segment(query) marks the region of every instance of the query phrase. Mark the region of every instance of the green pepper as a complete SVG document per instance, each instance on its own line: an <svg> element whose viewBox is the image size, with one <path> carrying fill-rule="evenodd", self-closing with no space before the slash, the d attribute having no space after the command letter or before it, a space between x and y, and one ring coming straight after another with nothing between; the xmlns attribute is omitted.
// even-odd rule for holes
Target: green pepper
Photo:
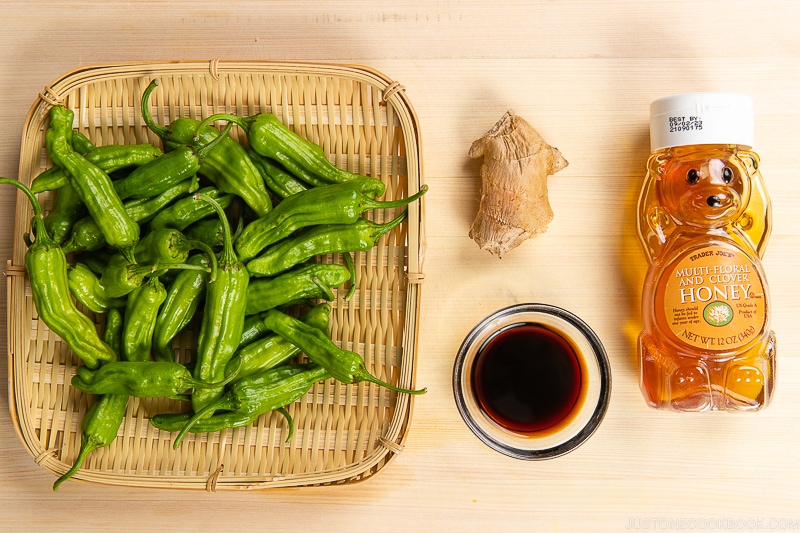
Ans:
<svg viewBox="0 0 800 533"><path fill-rule="evenodd" d="M189 431L193 433L204 433L220 431L224 429L243 427L249 425L255 421L260 415L241 414L234 412L219 412L205 419L197 421L192 425ZM181 430L192 417L193 413L190 412L186 413L158 413L152 416L149 420L154 427L162 431L177 432Z"/></svg>
<svg viewBox="0 0 800 533"><path fill-rule="evenodd" d="M92 148L87 152L82 152L75 147L74 136L72 146L78 154L84 154L85 159L107 173L111 173L126 168L140 166L149 162L162 154L161 150L151 144L119 145L110 145ZM69 182L68 176L61 167L55 166L39 174L31 183L31 189L36 193L59 189Z"/></svg>
<svg viewBox="0 0 800 533"><path fill-rule="evenodd" d="M111 249L103 249L95 251L78 253L74 255L73 260L85 264L94 273L98 276L101 276L107 267L112 257L116 255Z"/></svg>
<svg viewBox="0 0 800 533"><path fill-rule="evenodd" d="M159 265L155 264L141 264L133 263L126 258L121 254L115 254L110 260L102 274L100 279L102 285L106 288L106 292L110 297L115 298L126 296L142 285L147 277L157 272Z"/></svg>
<svg viewBox="0 0 800 533"><path fill-rule="evenodd" d="M242 146L234 139L226 135L204 159L199 172L215 184L221 191L239 196L259 216L266 214L272 207L271 200L263 180ZM164 146L201 143L206 144L220 135L220 131L212 127L206 127L197 132L200 121L188 118L178 118L167 127L160 126L153 121L148 104L150 95L158 84L157 80L153 80L142 94L142 115L147 126L164 141Z"/></svg>
<svg viewBox="0 0 800 533"><path fill-rule="evenodd" d="M87 153L96 148L93 142L84 134L77 130L73 130L71 136L70 141L73 148L76 152L80 154L85 156Z"/></svg>
<svg viewBox="0 0 800 533"><path fill-rule="evenodd" d="M287 377L285 369L279 367L236 380L229 391L218 399L195 411L194 416L189 419L174 441L173 446L177 450L183 437L197 421L209 417L215 410L228 410L243 416L247 415L254 418L260 415L289 405L307 393L314 384L330 377L327 371L318 364L302 364L299 372L292 371Z"/></svg>
<svg viewBox="0 0 800 533"><path fill-rule="evenodd" d="M125 307L127 301L123 298L111 298L107 294L97 275L84 263L76 262L68 266L68 278L69 288L71 292L75 297L77 301L84 305L88 310L98 314L105 313L112 308Z"/></svg>
<svg viewBox="0 0 800 533"><path fill-rule="evenodd" d="M152 197L162 193L177 184L196 175L201 167L201 163L214 148L226 137L231 128L227 128L223 133L202 146L182 145L143 166L137 168L126 177L114 183L115 190L121 199Z"/></svg>
<svg viewBox="0 0 800 533"><path fill-rule="evenodd" d="M360 354L338 347L334 342L318 329L308 325L297 319L273 308L265 313L264 322L267 327L302 350L310 360L326 369L332 377L346 384L350 384L365 381L372 382L395 391L413 394L425 394L426 389L415 390L399 387L388 383L371 374L367 369L364 361Z"/></svg>
<svg viewBox="0 0 800 533"><path fill-rule="evenodd" d="M338 287L351 279L351 273L345 266L337 264L321 264L314 263L286 272L273 278L251 280L247 290L247 304L245 314L250 315L255 314L300 300L322 298L330 301L334 299L332 288Z"/></svg>
<svg viewBox="0 0 800 533"><path fill-rule="evenodd" d="M152 231L139 241L135 249L134 259L139 263L159 263L163 265L174 263L185 263L191 251L197 249L201 249L214 259L214 254L210 247L204 243L188 240L178 229L164 228Z"/></svg>
<svg viewBox="0 0 800 533"><path fill-rule="evenodd" d="M209 279L209 273L201 270L182 270L173 280L167 292L167 297L157 316L153 339L153 356L156 361L174 361L176 357L172 345L173 339L187 326L194 316L205 295L206 286ZM211 264L209 259L200 253L190 257L186 263L206 267Z"/></svg>
<svg viewBox="0 0 800 533"><path fill-rule="evenodd" d="M225 375L229 375L234 372L238 372L238 378L242 378L277 366L288 361L300 353L300 349L278 335L272 334L256 340L241 347L226 366ZM320 330L329 336L329 321L331 308L329 304L324 303L314 307L300 317L301 321ZM259 322L263 324L263 319Z"/></svg>
<svg viewBox="0 0 800 533"><path fill-rule="evenodd" d="M106 314L106 322L103 339L114 351L118 355L117 359L121 358L122 350L122 337L124 326L124 320L123 309L111 307Z"/></svg>
<svg viewBox="0 0 800 533"><path fill-rule="evenodd" d="M183 195L195 192L198 186L198 180L194 178L180 183L154 198L140 199L131 200L123 204L126 212L137 223L147 221L158 213L162 208ZM92 217L84 217L74 224L71 235L63 247L66 253L82 251L97 251L107 244L105 238L98 225Z"/></svg>
<svg viewBox="0 0 800 533"><path fill-rule="evenodd" d="M173 263L164 264L158 263L139 264L131 262L121 254L115 254L110 260L101 276L101 283L106 289L106 293L113 298L125 296L140 286L150 276L159 275L168 270L177 270L181 269L210 271L210 269L194 265Z"/></svg>
<svg viewBox="0 0 800 533"><path fill-rule="evenodd" d="M64 253L69 253L87 251L97 251L104 247L107 243L102 231L99 226L91 216L87 216L75 222L71 230L70 236L63 245Z"/></svg>
<svg viewBox="0 0 800 533"><path fill-rule="evenodd" d="M370 178L360 178L349 182L315 188L292 196L284 200L269 213L247 225L236 241L236 252L242 260L246 261L256 256L266 247L290 235L299 229L313 225L330 224L352 224L359 220L360 215L369 210L402 207L418 199L427 192L427 186L423 186L419 192L407 198L395 201L375 201L371 196L377 185L380 191L385 189L384 183Z"/></svg>
<svg viewBox="0 0 800 533"><path fill-rule="evenodd" d="M190 371L183 365L176 362L156 361L118 361L105 364L94 371L80 365L71 381L74 387L84 392L97 395L111 394L132 396L138 398L175 398L190 389L225 385L239 376L234 372L222 382L213 384L202 383L193 379Z"/></svg>
<svg viewBox="0 0 800 533"><path fill-rule="evenodd" d="M310 186L297 179L277 163L257 153L248 146L246 150L254 165L258 170L267 186L268 189L280 198L284 199L292 195L309 189Z"/></svg>
<svg viewBox="0 0 800 533"><path fill-rule="evenodd" d="M400 224L406 217L406 211L386 224L378 224L363 218L352 224L326 224L308 228L295 236L285 239L267 248L264 253L247 262L247 268L252 276L275 276L317 255L363 251L367 251L374 247L380 237Z"/></svg>
<svg viewBox="0 0 800 533"><path fill-rule="evenodd" d="M115 439L125 417L127 409L128 395L105 395L96 398L84 416L81 426L82 433L80 450L74 465L64 474L56 480L53 486L53 490L57 490L60 485L75 474L82 465L89 453L97 449L110 445Z"/></svg>
<svg viewBox="0 0 800 533"><path fill-rule="evenodd" d="M67 184L57 191L51 212L45 217L44 221L49 233L55 242L62 245L71 232L73 225L86 214L86 209L80 197L71 185Z"/></svg>
<svg viewBox="0 0 800 533"><path fill-rule="evenodd" d="M25 255L25 264L30 284L32 298L39 317L53 332L57 334L86 365L93 368L102 362L110 361L116 359L116 355L112 349L100 339L94 323L76 307L70 293L66 257L63 251L52 239L45 228L40 204L30 189L18 181L0 177L0 183L12 185L21 190L32 204L34 214L31 233L33 239Z"/></svg>
<svg viewBox="0 0 800 533"><path fill-rule="evenodd" d="M150 359L151 355L156 318L160 308L166 298L166 289L158 277L153 276L139 287L132 291L128 297L125 312L125 321L122 340L122 351L123 359L127 361L146 361Z"/></svg>
<svg viewBox="0 0 800 533"><path fill-rule="evenodd" d="M71 131L73 112L62 106L54 106L50 113L50 124L46 132L46 145L48 154L53 162L68 173L70 183L81 198L89 213L98 224L106 240L111 246L124 251L131 250L138 240L140 228L137 223L130 219L114 189L110 177L103 171L87 161L72 149L67 142L67 132Z"/></svg>
<svg viewBox="0 0 800 533"><path fill-rule="evenodd" d="M245 132L250 145L254 151L277 162L298 178L313 186L349 181L360 176L338 168L329 161L321 147L295 133L287 127L272 113L263 113L247 117L243 117L231 114L222 113L209 116L198 125L198 131L214 121L222 120L239 125Z"/></svg>
<svg viewBox="0 0 800 533"><path fill-rule="evenodd" d="M126 212L138 223L148 222L165 208L177 200L182 197L198 191L199 185L199 178L194 176L175 185L155 197L135 199L125 203Z"/></svg>
<svg viewBox="0 0 800 533"><path fill-rule="evenodd" d="M223 379L226 365L237 349L243 330L246 302L246 293L249 280L249 274L244 264L239 261L233 249L231 231L223 208L212 198L195 192L196 199L210 203L215 209L224 226L225 241L223 249L218 259L216 279L207 286L202 320L198 338L194 376L198 381L209 382L218 382ZM223 392L221 388L196 390L192 393L192 405L196 412L220 397Z"/></svg>
<svg viewBox="0 0 800 533"><path fill-rule="evenodd" d="M213 219L208 219L200 220L191 224L184 229L184 233L188 238L205 243L213 248L217 248L223 246L224 238L223 226L221 222L217 217Z"/></svg>
<svg viewBox="0 0 800 533"><path fill-rule="evenodd" d="M39 173L32 181L30 187L35 194L38 194L43 192L56 190L66 185L69 181L66 173L59 166L53 166Z"/></svg>
<svg viewBox="0 0 800 533"><path fill-rule="evenodd" d="M151 230L156 230L164 228L173 228L182 230L194 223L206 218L215 213L214 208L207 203L195 201L193 195L179 200L161 211L148 223ZM224 193L214 187L204 187L196 192L203 194L216 200L223 208L227 208L233 200L233 195Z"/></svg>

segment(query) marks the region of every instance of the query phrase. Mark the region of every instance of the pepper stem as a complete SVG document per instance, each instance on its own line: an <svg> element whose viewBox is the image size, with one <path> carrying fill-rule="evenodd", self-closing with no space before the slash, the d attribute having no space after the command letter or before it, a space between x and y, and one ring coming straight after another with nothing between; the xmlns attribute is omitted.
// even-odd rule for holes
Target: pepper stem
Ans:
<svg viewBox="0 0 800 533"><path fill-rule="evenodd" d="M195 138L198 138L199 134L205 127L218 120L223 120L238 125L247 132L249 131L249 126L253 121L253 117L242 117L237 115L226 113L218 113L210 116L200 122L196 129Z"/></svg>
<svg viewBox="0 0 800 533"><path fill-rule="evenodd" d="M238 262L238 258L233 248L231 230L225 211L219 203L213 198L207 195L200 193L195 193L192 197L196 200L200 200L204 201L213 207L217 213L223 226L223 235L224 237L222 254L220 260L224 267L229 266Z"/></svg>
<svg viewBox="0 0 800 533"><path fill-rule="evenodd" d="M152 92L159 84L157 79L153 79L143 93L141 105L141 110L143 118L147 127L163 140L166 141L166 136L167 138L169 129L154 122L149 109L149 99Z"/></svg>
<svg viewBox="0 0 800 533"><path fill-rule="evenodd" d="M286 419L289 427L288 435L285 441L288 443L291 439L293 435L294 431L294 423L293 419L291 415L285 407L281 407L275 410L283 415Z"/></svg>
<svg viewBox="0 0 800 533"><path fill-rule="evenodd" d="M361 208L364 211L375 209L382 209L400 207L410 204L423 196L428 190L428 185L424 184L419 191L413 195L406 198L393 201L381 201L375 200L367 196L363 197Z"/></svg>
<svg viewBox="0 0 800 533"><path fill-rule="evenodd" d="M0 184L7 184L12 185L16 187L22 191L28 198L32 205L35 216L40 217L42 216L42 210L39 202L35 195L30 188L18 181L8 178L0 178Z"/></svg>
<svg viewBox="0 0 800 533"><path fill-rule="evenodd" d="M319 288L326 300L330 301L334 299L334 295L330 287L326 286L317 276L313 276L311 280L313 284Z"/></svg>
<svg viewBox="0 0 800 533"><path fill-rule="evenodd" d="M211 247L207 244L201 241L197 240L190 240L188 243L192 248L200 250L207 256L211 265L211 274L209 278L209 282L215 281L217 273L217 267L218 267L216 255Z"/></svg>
<svg viewBox="0 0 800 533"><path fill-rule="evenodd" d="M32 222L32 230L35 241L40 240L41 243L55 245L55 242L49 234L44 223L44 216L39 202L32 190L27 186L17 180L8 178L0 177L0 184L6 184L14 186L23 192L30 202L34 212L34 216ZM25 244L30 247L32 243L28 237Z"/></svg>
<svg viewBox="0 0 800 533"><path fill-rule="evenodd" d="M177 436L173 444L173 449L177 450L179 447L182 440L192 427L209 413L219 409L233 409L233 404L230 393L218 400L207 405L195 413L186 423Z"/></svg>
<svg viewBox="0 0 800 533"><path fill-rule="evenodd" d="M205 159L210 151L220 142L228 135L233 126L233 123L228 123L223 131L219 133L216 137L206 144L202 146L195 148L194 151L195 154L201 162Z"/></svg>
<svg viewBox="0 0 800 533"><path fill-rule="evenodd" d="M368 381L377 384L394 391L399 392L417 395L426 393L428 388L419 389L415 390L411 389L407 389L395 386L383 381L371 374L363 366L356 372L356 381Z"/></svg>
<svg viewBox="0 0 800 533"><path fill-rule="evenodd" d="M403 211L400 215L391 221L387 223L383 224L374 224L373 236L375 240L387 233L404 221L407 216L407 211Z"/></svg>

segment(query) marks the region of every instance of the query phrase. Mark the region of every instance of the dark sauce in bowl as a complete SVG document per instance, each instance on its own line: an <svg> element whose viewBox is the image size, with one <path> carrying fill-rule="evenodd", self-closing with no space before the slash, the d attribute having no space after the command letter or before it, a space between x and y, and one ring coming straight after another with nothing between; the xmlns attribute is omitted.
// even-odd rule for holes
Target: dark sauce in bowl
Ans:
<svg viewBox="0 0 800 533"><path fill-rule="evenodd" d="M585 397L584 360L570 342L553 330L538 324L523 323L510 326L499 331L486 341L477 354L472 371L473 388L478 403L487 416L501 426L512 432L533 436L541 436L555 432L570 422L579 409Z"/></svg>

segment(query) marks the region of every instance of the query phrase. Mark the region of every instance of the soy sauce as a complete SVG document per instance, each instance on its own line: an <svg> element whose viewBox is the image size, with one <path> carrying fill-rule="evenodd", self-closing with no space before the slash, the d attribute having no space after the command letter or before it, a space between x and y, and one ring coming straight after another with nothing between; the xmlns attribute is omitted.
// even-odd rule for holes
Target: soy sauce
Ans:
<svg viewBox="0 0 800 533"><path fill-rule="evenodd" d="M479 350L473 367L472 378L478 403L488 416L498 424L511 431L524 434L549 434L564 426L574 415L583 395L582 360L573 345L557 333L541 325L524 323L501 330L489 339Z"/></svg>

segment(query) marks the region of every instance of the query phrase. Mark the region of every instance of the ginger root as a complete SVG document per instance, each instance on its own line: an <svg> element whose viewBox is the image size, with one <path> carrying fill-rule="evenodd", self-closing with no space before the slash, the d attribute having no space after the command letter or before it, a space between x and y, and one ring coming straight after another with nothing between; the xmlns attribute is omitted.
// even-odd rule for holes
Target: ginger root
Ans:
<svg viewBox="0 0 800 533"><path fill-rule="evenodd" d="M569 164L556 148L550 146L531 125L509 110L486 134L472 144L468 154L472 158L484 157L480 172L482 183L479 211L469 231L469 237L475 241L480 248L500 257L526 240L546 231L547 226L554 217L548 200L547 177L565 168Z"/></svg>

